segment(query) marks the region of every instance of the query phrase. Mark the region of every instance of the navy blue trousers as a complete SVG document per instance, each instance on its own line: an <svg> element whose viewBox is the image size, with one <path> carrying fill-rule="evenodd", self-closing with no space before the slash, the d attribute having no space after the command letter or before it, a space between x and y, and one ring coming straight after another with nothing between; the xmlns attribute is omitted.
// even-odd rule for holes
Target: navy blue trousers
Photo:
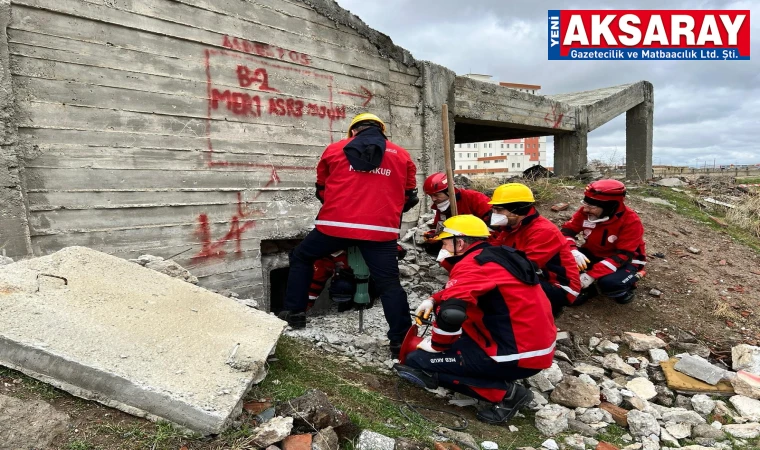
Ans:
<svg viewBox="0 0 760 450"><path fill-rule="evenodd" d="M407 296L399 281L398 253L396 240L378 242L350 239L330 236L313 229L297 247L292 250L289 256L290 265L287 288L284 303L284 309L295 312L305 311L308 303L308 291L313 275L313 266L315 261L339 250L344 250L352 246L358 247L369 269L370 275L374 281L375 289L381 300L386 320L389 326L388 337L392 343L401 343L411 325L411 318Z"/></svg>

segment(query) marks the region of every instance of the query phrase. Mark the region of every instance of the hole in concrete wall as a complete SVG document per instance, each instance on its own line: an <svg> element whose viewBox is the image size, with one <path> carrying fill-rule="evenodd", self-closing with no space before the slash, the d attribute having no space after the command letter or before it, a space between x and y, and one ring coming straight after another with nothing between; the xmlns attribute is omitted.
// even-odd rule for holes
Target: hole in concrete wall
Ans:
<svg viewBox="0 0 760 450"><path fill-rule="evenodd" d="M269 273L269 286L270 288L268 293L269 299L269 311L278 314L283 308L287 285L289 272L289 267L272 269Z"/></svg>

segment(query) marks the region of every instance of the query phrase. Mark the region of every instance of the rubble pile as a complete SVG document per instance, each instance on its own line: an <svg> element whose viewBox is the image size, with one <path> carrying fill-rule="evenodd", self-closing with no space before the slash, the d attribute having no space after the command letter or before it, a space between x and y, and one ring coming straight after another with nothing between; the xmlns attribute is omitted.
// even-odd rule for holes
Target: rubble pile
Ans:
<svg viewBox="0 0 760 450"><path fill-rule="evenodd" d="M194 276L187 270L171 259L166 260L161 257L146 254L134 259L128 260L142 266L181 280L198 285L198 278Z"/></svg>

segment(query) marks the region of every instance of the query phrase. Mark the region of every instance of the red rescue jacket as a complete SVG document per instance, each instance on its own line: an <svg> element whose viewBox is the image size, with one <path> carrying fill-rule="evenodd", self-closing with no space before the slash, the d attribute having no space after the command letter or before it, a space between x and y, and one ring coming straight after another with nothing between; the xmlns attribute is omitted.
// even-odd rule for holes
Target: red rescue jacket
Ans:
<svg viewBox="0 0 760 450"><path fill-rule="evenodd" d="M386 148L380 167L369 172L361 172L353 169L343 151L344 146L355 138L348 138L332 144L325 149L317 166L317 181L318 189L324 186L323 197L324 201L315 221L316 229L323 233L331 236L372 241L385 241L397 239L400 230L402 210L405 201L405 191L416 188L416 167L407 151L387 140Z"/></svg>
<svg viewBox="0 0 760 450"><path fill-rule="evenodd" d="M529 213L515 228L502 227L497 231L493 232L489 241L492 245L505 245L521 251L541 269L544 279L567 292L567 299L570 303L574 302L581 289L578 267L571 252L572 248L557 226L542 216L532 207Z"/></svg>
<svg viewBox="0 0 760 450"><path fill-rule="evenodd" d="M489 224L492 207L489 203L489 197L479 191L455 188L457 211L458 215L467 214L472 214ZM446 211L448 214L441 213L438 209L435 204L431 204L431 209L435 211L435 216L431 228L435 229L439 223L445 221L450 213L450 208Z"/></svg>
<svg viewBox="0 0 760 450"><path fill-rule="evenodd" d="M494 247L484 242L473 246L460 256L450 258L454 264L446 287L433 295L436 313L447 300L459 299L466 303L466 318L459 331L447 332L438 328L437 320L433 325L432 345L435 350L444 350L464 333L476 342L485 353L497 362L513 364L521 368L543 369L551 366L555 347L556 331L550 303L542 289L535 274L535 266L526 259L515 255L514 250L506 247ZM529 284L518 278L518 274L523 280L530 276L535 284Z"/></svg>
<svg viewBox="0 0 760 450"><path fill-rule="evenodd" d="M619 211L612 215L610 219L604 222L593 223L588 220L587 214L583 212L582 208L575 212L572 218L562 226L562 233L571 244L575 246L575 236L582 231L585 241L582 247L592 260L592 265L587 271L588 275L596 279L614 273L619 268L631 263L640 271L646 263L646 257L645 244L643 239L644 229L641 221L637 214L627 206L623 204Z"/></svg>

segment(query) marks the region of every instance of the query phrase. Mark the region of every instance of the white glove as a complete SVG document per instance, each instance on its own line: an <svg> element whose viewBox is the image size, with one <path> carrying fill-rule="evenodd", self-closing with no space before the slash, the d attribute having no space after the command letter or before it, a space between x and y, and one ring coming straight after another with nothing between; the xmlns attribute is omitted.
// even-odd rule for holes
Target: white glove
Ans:
<svg viewBox="0 0 760 450"><path fill-rule="evenodd" d="M587 274L588 273L583 273L580 275L580 279L581 285L583 289L587 288L592 284L594 283L595 279Z"/></svg>
<svg viewBox="0 0 760 450"><path fill-rule="evenodd" d="M579 270L586 270L590 261L583 253L576 249L573 249L571 252L574 258L576 263Z"/></svg>
<svg viewBox="0 0 760 450"><path fill-rule="evenodd" d="M432 353L440 353L440 351L435 350L432 348L431 337L429 336L425 338L417 345L417 349Z"/></svg>
<svg viewBox="0 0 760 450"><path fill-rule="evenodd" d="M422 301L418 306L415 311L416 320L421 319L428 319L433 309L434 305L432 298L429 298ZM422 322L417 321L419 326Z"/></svg>

